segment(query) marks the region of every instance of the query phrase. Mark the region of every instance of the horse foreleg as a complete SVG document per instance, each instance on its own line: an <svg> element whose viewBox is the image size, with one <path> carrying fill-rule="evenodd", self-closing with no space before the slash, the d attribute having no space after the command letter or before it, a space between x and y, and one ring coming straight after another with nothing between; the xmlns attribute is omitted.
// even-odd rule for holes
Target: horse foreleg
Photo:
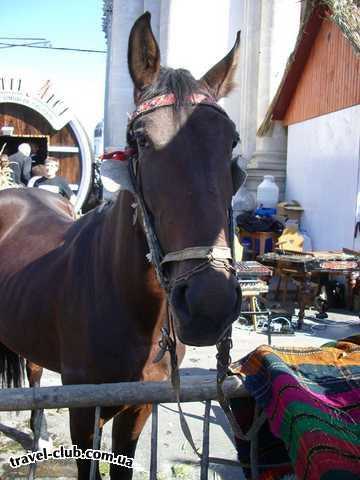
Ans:
<svg viewBox="0 0 360 480"><path fill-rule="evenodd" d="M70 410L70 425L72 444L77 446L84 454L87 449L92 449L93 445L93 439L95 416L95 408L75 408ZM78 471L78 480L89 480L91 465L91 460L81 459L76 459ZM102 480L99 472L98 465L96 465L96 474L95 476L96 480Z"/></svg>
<svg viewBox="0 0 360 480"><path fill-rule="evenodd" d="M48 433L46 419L44 411L38 410L32 410L31 415L30 423L30 427L32 431L35 439L35 435L37 424L41 416L40 435L37 445L34 445L35 449L40 449L45 448L50 449L52 446L52 442L51 438ZM29 383L30 387L39 387L43 371L42 367L32 362L27 360L26 363L26 368L27 376Z"/></svg>
<svg viewBox="0 0 360 480"><path fill-rule="evenodd" d="M115 455L125 456L129 458L134 458L137 443L141 432L151 412L152 407L151 403L146 405L134 406L127 408L114 417L112 431L112 450ZM133 471L132 468L110 464L110 476L111 480L132 480Z"/></svg>

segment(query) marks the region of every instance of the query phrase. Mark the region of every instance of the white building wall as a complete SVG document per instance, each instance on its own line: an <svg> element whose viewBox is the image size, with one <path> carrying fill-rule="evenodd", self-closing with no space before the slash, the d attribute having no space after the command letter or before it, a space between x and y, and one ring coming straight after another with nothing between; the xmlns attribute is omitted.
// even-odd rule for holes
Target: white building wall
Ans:
<svg viewBox="0 0 360 480"><path fill-rule="evenodd" d="M313 250L338 250L344 247L354 248L354 232L358 189L360 134L360 105L295 124L288 127L288 144L286 200L298 200L305 210L302 223L313 241Z"/></svg>

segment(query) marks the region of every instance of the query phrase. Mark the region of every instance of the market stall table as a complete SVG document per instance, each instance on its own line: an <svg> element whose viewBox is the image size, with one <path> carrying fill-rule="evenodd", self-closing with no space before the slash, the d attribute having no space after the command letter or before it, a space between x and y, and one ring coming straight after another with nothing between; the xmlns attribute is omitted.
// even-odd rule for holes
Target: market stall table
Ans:
<svg viewBox="0 0 360 480"><path fill-rule="evenodd" d="M277 275L296 279L299 283L298 301L299 305L298 328L302 328L303 324L305 307L313 305L313 296L312 282L315 281L320 285L320 276L324 274L331 275L341 276L345 277L347 286L347 304L350 308L352 299L352 289L354 285L354 276L359 273L360 259L355 255L350 255L343 252L333 251L295 252L284 250L278 250L275 252L267 253L259 257L259 261L263 264L274 267ZM320 314L325 317L325 302L324 302Z"/></svg>

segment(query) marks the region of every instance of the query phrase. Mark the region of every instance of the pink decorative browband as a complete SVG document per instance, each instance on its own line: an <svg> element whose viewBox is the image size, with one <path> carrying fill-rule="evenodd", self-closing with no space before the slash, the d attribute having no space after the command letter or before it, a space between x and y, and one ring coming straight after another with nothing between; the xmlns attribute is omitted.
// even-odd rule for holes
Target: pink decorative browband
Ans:
<svg viewBox="0 0 360 480"><path fill-rule="evenodd" d="M142 114L160 107L175 105L176 101L176 96L172 93L157 96L151 99L140 104L137 108L132 114L129 119L129 123L132 123L136 118ZM187 99L188 104L191 105L203 104L212 106L216 106L217 108L221 109L214 98L208 95L197 93L195 93L190 96Z"/></svg>
<svg viewBox="0 0 360 480"><path fill-rule="evenodd" d="M140 104L134 112L129 116L128 129L130 130L135 119L143 114L154 110L161 107L176 105L176 96L172 93L159 95L151 99ZM216 108L227 115L225 111L218 105L214 97L205 94L195 93L186 98L188 105L208 105ZM121 150L103 154L101 159L127 161L136 153L136 149L128 147L123 151Z"/></svg>
<svg viewBox="0 0 360 480"><path fill-rule="evenodd" d="M137 108L131 115L129 119L128 129L135 119L143 114L161 107L170 106L176 104L176 96L172 93L157 96L140 104ZM214 107L226 114L224 110L219 106L214 98L208 95L197 93L195 93L187 98L187 104L192 105L199 105L197 104L208 105ZM126 161L137 151L132 148L128 147L124 151L120 150L102 154L102 159L113 160Z"/></svg>

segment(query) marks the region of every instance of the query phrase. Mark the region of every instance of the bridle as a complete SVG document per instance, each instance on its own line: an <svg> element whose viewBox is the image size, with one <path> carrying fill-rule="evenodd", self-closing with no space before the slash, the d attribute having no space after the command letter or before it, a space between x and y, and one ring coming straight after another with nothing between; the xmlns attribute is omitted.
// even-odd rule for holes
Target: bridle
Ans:
<svg viewBox="0 0 360 480"><path fill-rule="evenodd" d="M222 247L214 245L189 247L181 250L164 254L142 194L137 177L139 157L134 129L135 122L141 117L160 108L171 107L176 104L176 96L172 93L156 96L140 104L130 117L127 130L127 137L129 146L128 165L131 181L136 199L136 212L140 214L141 220L146 237L149 249L148 259L153 265L159 282L166 294L168 307L168 317L162 330L162 338L160 342L160 351L156 361L160 360L166 352L174 348L176 344L176 337L174 329L170 299L171 290L178 282L188 278L202 270L214 266L227 269L235 275L236 271L232 263L234 256L234 244L233 240L234 232L232 211L230 206L228 214L230 247ZM203 260L200 264L170 282L164 267L168 263L194 259ZM231 121L226 112L220 107L212 96L200 93L196 93L188 97L185 105L215 109ZM239 136L235 129L233 148L238 144ZM171 341L171 332L174 336Z"/></svg>
<svg viewBox="0 0 360 480"><path fill-rule="evenodd" d="M139 157L135 139L134 126L135 121L141 117L157 109L172 106L176 104L176 98L174 94L170 93L154 97L147 101L141 103L130 117L127 132L128 142L131 146L129 158L129 170L136 197L136 208L140 211L141 218L150 252L147 257L154 266L159 283L168 295L168 297L174 285L185 278L189 278L200 270L207 268L211 265L223 268L235 273L235 270L232 264L233 254L233 234L232 215L231 206L228 213L229 218L230 247L226 247L214 245L189 247L185 248L181 250L164 254L154 228L141 191L137 180L137 176ZM165 270L164 266L171 262L177 262L195 259L202 259L204 262L180 277L170 282ZM189 96L185 105L191 106L206 107L215 109L227 118L229 118L226 112L217 104L215 99L208 95L198 93ZM238 141L237 131L233 143L233 149Z"/></svg>
<svg viewBox="0 0 360 480"><path fill-rule="evenodd" d="M181 250L164 254L145 203L137 178L139 157L134 130L134 123L141 117L157 109L176 105L176 98L174 94L170 93L156 96L140 104L130 117L127 130L128 145L128 166L132 185L136 199L136 216L139 211L149 249L148 260L153 264L159 282L166 294L167 300L167 318L161 331L162 335L159 345L160 349L153 363L158 363L168 351L170 355L171 365L171 381L176 394L180 418L180 424L184 434L196 454L201 458L193 440L180 404L180 380L176 349L176 337L170 300L170 294L174 285L183 280L188 278L202 270L214 266L236 273L233 263L234 255L234 235L233 218L231 205L228 210L230 247L222 247L215 245L189 247ZM218 400L229 420L231 426L238 437L244 439L248 438L239 428L232 414L228 400L224 396L222 385L228 373L228 368L231 362L230 351L232 347L231 328L230 326L217 345L217 372ZM194 260L204 260L200 264L171 281L169 279L164 268L167 263ZM231 121L227 114L217 103L213 97L203 94L194 94L187 98L186 105L215 109ZM234 149L240 138L236 129L232 146Z"/></svg>

